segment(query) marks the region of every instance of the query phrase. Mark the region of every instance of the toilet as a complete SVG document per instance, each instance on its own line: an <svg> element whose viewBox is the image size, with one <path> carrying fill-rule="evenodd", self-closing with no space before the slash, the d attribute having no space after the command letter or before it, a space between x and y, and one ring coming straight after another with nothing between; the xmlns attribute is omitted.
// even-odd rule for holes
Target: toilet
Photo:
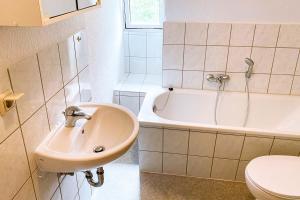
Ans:
<svg viewBox="0 0 300 200"><path fill-rule="evenodd" d="M276 155L272 156L264 156L253 159L247 166L245 171L245 175L246 183L250 191L254 197L258 200L300 200L300 157L292 156L283 156Z"/></svg>

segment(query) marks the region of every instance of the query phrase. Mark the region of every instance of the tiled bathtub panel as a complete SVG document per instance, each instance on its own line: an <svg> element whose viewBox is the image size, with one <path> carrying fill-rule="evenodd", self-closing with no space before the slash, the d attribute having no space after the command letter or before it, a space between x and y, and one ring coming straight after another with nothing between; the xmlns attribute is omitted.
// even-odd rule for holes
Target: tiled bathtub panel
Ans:
<svg viewBox="0 0 300 200"><path fill-rule="evenodd" d="M300 141L298 140L289 140L285 138L286 139L276 138L275 138L270 154L275 155L287 155L298 156L300 151Z"/></svg>
<svg viewBox="0 0 300 200"><path fill-rule="evenodd" d="M142 150L151 151L155 151L162 152L163 148L163 129L157 128L145 128L141 127L139 133L139 139L138 137L139 145L139 149Z"/></svg>
<svg viewBox="0 0 300 200"><path fill-rule="evenodd" d="M162 173L163 157L163 153L159 152L139 151L139 166L141 171L149 172Z"/></svg>
<svg viewBox="0 0 300 200"><path fill-rule="evenodd" d="M187 155L176 154L164 153L163 154L163 173L169 174L180 175L186 175L187 163Z"/></svg>

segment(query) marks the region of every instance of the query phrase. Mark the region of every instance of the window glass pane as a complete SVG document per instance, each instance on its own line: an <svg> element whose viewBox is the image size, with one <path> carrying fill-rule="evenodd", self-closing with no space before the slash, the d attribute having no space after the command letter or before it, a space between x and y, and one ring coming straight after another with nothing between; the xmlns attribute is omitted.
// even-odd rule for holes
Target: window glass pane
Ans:
<svg viewBox="0 0 300 200"><path fill-rule="evenodd" d="M130 0L130 8L131 24L140 25L159 25L160 23L160 0Z"/></svg>

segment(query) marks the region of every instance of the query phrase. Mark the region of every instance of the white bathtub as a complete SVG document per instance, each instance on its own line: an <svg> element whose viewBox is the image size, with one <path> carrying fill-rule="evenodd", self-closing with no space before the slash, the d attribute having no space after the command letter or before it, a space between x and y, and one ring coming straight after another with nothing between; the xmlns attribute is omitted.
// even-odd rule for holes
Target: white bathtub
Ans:
<svg viewBox="0 0 300 200"><path fill-rule="evenodd" d="M139 115L139 120L142 125L184 128L193 129L210 130L224 132L240 133L270 136L276 136L296 138L300 138L300 96L295 96L258 94L250 94L250 109L248 121L246 128L242 126L246 114L247 98L246 93L232 92L221 92L218 110L218 125L215 125L214 118L214 110L216 94L218 94L214 91L176 89L170 93L168 102L163 110L153 113L153 107L155 104L158 109L162 108L168 95L168 91L164 90L154 91L147 93Z"/></svg>

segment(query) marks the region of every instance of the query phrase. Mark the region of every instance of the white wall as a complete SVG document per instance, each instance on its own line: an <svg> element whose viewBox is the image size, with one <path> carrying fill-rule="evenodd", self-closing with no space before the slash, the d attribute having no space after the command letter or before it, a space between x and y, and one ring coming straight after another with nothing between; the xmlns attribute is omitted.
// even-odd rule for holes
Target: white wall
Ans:
<svg viewBox="0 0 300 200"><path fill-rule="evenodd" d="M300 4L300 0L230 0L165 0L166 20L169 21L188 21L211 22L226 22L267 23L300 23L300 14L299 10Z"/></svg>
<svg viewBox="0 0 300 200"><path fill-rule="evenodd" d="M123 64L123 49L122 45L123 39L123 21L122 0L104 0L101 8L101 12L94 11L94 12L88 14L85 21L88 37L90 58L92 79L92 89L96 102L112 102L113 88L117 84L119 75L123 73L124 69Z"/></svg>

